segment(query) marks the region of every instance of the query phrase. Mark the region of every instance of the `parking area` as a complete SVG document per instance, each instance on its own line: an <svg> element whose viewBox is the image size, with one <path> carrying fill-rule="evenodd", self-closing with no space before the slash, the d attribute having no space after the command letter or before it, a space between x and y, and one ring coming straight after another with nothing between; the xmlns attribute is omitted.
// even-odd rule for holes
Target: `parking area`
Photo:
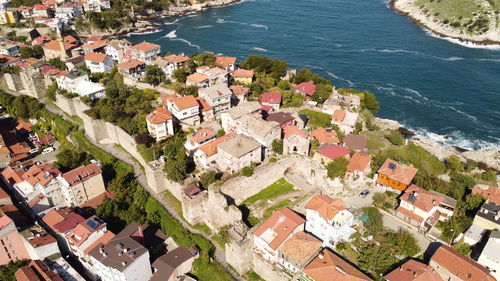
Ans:
<svg viewBox="0 0 500 281"><path fill-rule="evenodd" d="M59 142L55 142L52 146L56 149L54 151L44 154L42 154L42 149L40 149L37 155L30 160L34 162L48 163L51 163L55 161L56 161L56 156L59 151L60 146Z"/></svg>

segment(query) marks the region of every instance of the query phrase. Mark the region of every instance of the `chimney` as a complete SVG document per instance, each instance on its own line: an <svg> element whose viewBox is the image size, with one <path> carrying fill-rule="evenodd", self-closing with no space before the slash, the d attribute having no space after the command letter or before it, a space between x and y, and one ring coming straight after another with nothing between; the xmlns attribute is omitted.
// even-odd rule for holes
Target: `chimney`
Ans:
<svg viewBox="0 0 500 281"><path fill-rule="evenodd" d="M432 201L433 206L437 205L436 204L436 200L434 198Z"/></svg>
<svg viewBox="0 0 500 281"><path fill-rule="evenodd" d="M321 252L318 254L318 258L322 260L324 259L324 255L323 252Z"/></svg>
<svg viewBox="0 0 500 281"><path fill-rule="evenodd" d="M399 269L401 272L403 270L402 266L400 266Z"/></svg>
<svg viewBox="0 0 500 281"><path fill-rule="evenodd" d="M416 277L417 275L417 274L414 270L413 276Z"/></svg>

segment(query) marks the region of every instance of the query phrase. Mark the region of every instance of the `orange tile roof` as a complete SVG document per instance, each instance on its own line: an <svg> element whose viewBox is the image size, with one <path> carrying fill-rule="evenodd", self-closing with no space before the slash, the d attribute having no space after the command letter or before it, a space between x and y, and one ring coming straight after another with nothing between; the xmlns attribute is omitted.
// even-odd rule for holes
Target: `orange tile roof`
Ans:
<svg viewBox="0 0 500 281"><path fill-rule="evenodd" d="M160 107L158 108L157 108L152 112L147 115L146 118L150 123L154 124L158 124L163 123L173 118L173 117L170 112L167 109Z"/></svg>
<svg viewBox="0 0 500 281"><path fill-rule="evenodd" d="M27 241L35 248L42 247L48 245L48 244L57 243L56 239L52 236L49 234L47 234L47 235L39 237L36 237Z"/></svg>
<svg viewBox="0 0 500 281"><path fill-rule="evenodd" d="M102 173L101 169L95 163L91 163L91 164L81 167L76 168L70 171L63 174L62 177L67 181L70 186L73 186L81 182L84 182L93 177L99 175L103 174Z"/></svg>
<svg viewBox="0 0 500 281"><path fill-rule="evenodd" d="M342 122L344 119L346 115L346 111L345 111L341 109L336 109L332 116L332 119L337 122Z"/></svg>
<svg viewBox="0 0 500 281"><path fill-rule="evenodd" d="M444 268L462 280L473 281L494 281L496 280L489 272L486 268L480 265L476 262L461 254L447 245L443 245L437 250L431 258L431 263L434 262L440 266Z"/></svg>
<svg viewBox="0 0 500 281"><path fill-rule="evenodd" d="M403 165L396 161L391 159L386 159L383 165L379 168L378 173L386 176L392 179L407 185L411 183L416 174L418 169L407 165ZM394 169L390 167L393 165Z"/></svg>
<svg viewBox="0 0 500 281"><path fill-rule="evenodd" d="M86 228L82 223L80 223L72 230L66 235L66 238L71 241L74 245L79 246L84 243L91 233L92 233L90 229Z"/></svg>
<svg viewBox="0 0 500 281"><path fill-rule="evenodd" d="M236 62L237 58L235 57L217 56L215 59L215 64L223 68L229 67L229 65L237 63Z"/></svg>
<svg viewBox="0 0 500 281"><path fill-rule="evenodd" d="M425 212L429 212L434 206L438 206L444 199L444 196L441 196L437 193L426 190L415 185L412 185L406 189L400 199L401 200L406 202Z"/></svg>
<svg viewBox="0 0 500 281"><path fill-rule="evenodd" d="M364 172L366 169L370 164L372 157L366 153L362 152L355 152L351 159L350 160L347 166L347 170L351 172L358 171Z"/></svg>
<svg viewBox="0 0 500 281"><path fill-rule="evenodd" d="M292 125L288 125L283 129L284 131L284 138L287 139L294 135L298 135L304 137L302 138L306 138L306 133L302 130L297 127L298 126Z"/></svg>
<svg viewBox="0 0 500 281"><path fill-rule="evenodd" d="M208 103L204 98L198 97L196 99L200 107L200 110L203 111L208 111L213 109L213 107L209 104Z"/></svg>
<svg viewBox="0 0 500 281"><path fill-rule="evenodd" d="M195 97L191 95L187 95L189 96L178 97L172 100L172 101L179 110L184 110L193 107L197 107L199 106L197 101Z"/></svg>
<svg viewBox="0 0 500 281"><path fill-rule="evenodd" d="M7 166L6 169L5 167L1 173L1 174L3 178L12 184L18 183L23 181L22 175L23 177L24 171L22 170L15 170L11 168L13 167Z"/></svg>
<svg viewBox="0 0 500 281"><path fill-rule="evenodd" d="M373 280L363 273L334 253L326 249L325 249L313 260L304 268L303 272L308 275L316 281L335 281L339 280L346 281L369 281Z"/></svg>
<svg viewBox="0 0 500 281"><path fill-rule="evenodd" d="M180 63L185 62L190 60L190 57L189 57L182 55L171 55L166 57L165 58L165 59L171 62L176 63Z"/></svg>
<svg viewBox="0 0 500 281"><path fill-rule="evenodd" d="M6 65L19 61L19 59L15 57L6 55L1 54L3 55L0 55L0 62L3 66L4 64Z"/></svg>
<svg viewBox="0 0 500 281"><path fill-rule="evenodd" d="M280 251L281 251L286 258L294 261L300 265L305 265L313 256L317 254L318 250L321 249L322 242L313 236L307 233L303 232L298 232L289 239L284 242L282 247Z"/></svg>
<svg viewBox="0 0 500 281"><path fill-rule="evenodd" d="M55 209L51 209L42 219L50 228L54 228L54 225L61 222L70 215L74 211L66 207L59 210Z"/></svg>
<svg viewBox="0 0 500 281"><path fill-rule="evenodd" d="M212 130L207 128L204 128L197 131L192 134L188 135L188 139L189 139L196 143L199 143L205 140L215 137L216 135L215 131Z"/></svg>
<svg viewBox="0 0 500 281"><path fill-rule="evenodd" d="M234 77L237 78L253 78L254 74L254 72L253 70L237 69L238 70L234 71Z"/></svg>
<svg viewBox="0 0 500 281"><path fill-rule="evenodd" d="M332 198L326 195L316 195L306 204L305 208L317 211L326 221L330 221L341 211L346 209L342 199L338 198Z"/></svg>
<svg viewBox="0 0 500 281"><path fill-rule="evenodd" d="M244 95L249 93L250 91L250 89L249 88L237 85L232 85L228 88L234 93L232 94L239 95Z"/></svg>
<svg viewBox="0 0 500 281"><path fill-rule="evenodd" d="M48 49L57 51L61 51L59 42L55 40L51 40L50 42L46 43L43 47L44 49ZM76 47L77 46L73 44L68 42L64 42L64 47L66 51Z"/></svg>
<svg viewBox="0 0 500 281"><path fill-rule="evenodd" d="M498 188L491 186L483 185L485 186L483 186L478 185L473 188L472 193L473 194L481 195L484 198L497 205L500 205L500 188Z"/></svg>
<svg viewBox="0 0 500 281"><path fill-rule="evenodd" d="M102 48L108 45L109 45L109 43L104 41L100 41L91 43L87 44L84 44L81 48L94 50L97 49Z"/></svg>
<svg viewBox="0 0 500 281"><path fill-rule="evenodd" d="M18 119L15 129L19 131L20 130L25 130L27 132L31 132L32 130L31 131L32 124L29 122L25 121L21 119L19 121Z"/></svg>
<svg viewBox="0 0 500 281"><path fill-rule="evenodd" d="M34 6L34 10L47 10L49 7L45 5L41 4L35 4Z"/></svg>
<svg viewBox="0 0 500 281"><path fill-rule="evenodd" d="M25 181L34 186L38 183L42 186L44 186L53 179L62 173L56 168L50 164L46 164L44 165L35 165L30 167L22 176Z"/></svg>
<svg viewBox="0 0 500 281"><path fill-rule="evenodd" d="M97 246L101 244L105 245L112 239L116 236L114 233L108 230L102 236L87 247L84 251L84 253L89 254L91 250L92 250Z"/></svg>
<svg viewBox="0 0 500 281"><path fill-rule="evenodd" d="M17 281L63 281L63 279L56 273L50 270L42 261L38 260L32 260L27 265L22 267L15 272L15 277Z"/></svg>
<svg viewBox="0 0 500 281"><path fill-rule="evenodd" d="M196 83L200 83L208 80L208 77L206 75L199 73L195 73L190 75L185 79L192 81Z"/></svg>
<svg viewBox="0 0 500 281"><path fill-rule="evenodd" d="M64 35L63 41L66 43L77 43L78 41L78 39L77 39L71 35L66 35L65 37Z"/></svg>
<svg viewBox="0 0 500 281"><path fill-rule="evenodd" d="M402 280L409 281L443 281L443 280L434 268L422 263L411 259L406 262L388 274L383 277L389 281L398 281Z"/></svg>
<svg viewBox="0 0 500 281"><path fill-rule="evenodd" d="M98 53L90 52L85 54L85 60L96 62L104 62L107 56L108 55L104 54Z"/></svg>
<svg viewBox="0 0 500 281"><path fill-rule="evenodd" d="M334 144L338 144L340 141L335 130L331 129L326 129L322 127L321 127L312 131L309 136L313 139L318 141L320 145L321 144L328 143Z"/></svg>
<svg viewBox="0 0 500 281"><path fill-rule="evenodd" d="M141 65L145 65L145 63L139 60L134 59L130 59L132 60L127 61L117 64L117 67L126 69L130 69L135 68Z"/></svg>
<svg viewBox="0 0 500 281"><path fill-rule="evenodd" d="M158 45L146 42L141 42L143 43L140 43L131 47L133 49L140 51L149 51L160 48L160 46Z"/></svg>
<svg viewBox="0 0 500 281"><path fill-rule="evenodd" d="M214 140L199 147L198 150L202 151L203 152L208 156L211 156L217 153L217 148L218 144L219 144L226 141L227 140L236 136L238 134L234 133L230 133L220 137Z"/></svg>
<svg viewBox="0 0 500 281"><path fill-rule="evenodd" d="M300 225L305 223L305 219L300 216L290 209L288 208L283 208L278 210L261 225L257 228L253 234L257 237L262 237L263 234L269 230L271 230L273 234L272 240L267 242L269 247L274 250L278 248L289 236L293 234L294 230Z"/></svg>

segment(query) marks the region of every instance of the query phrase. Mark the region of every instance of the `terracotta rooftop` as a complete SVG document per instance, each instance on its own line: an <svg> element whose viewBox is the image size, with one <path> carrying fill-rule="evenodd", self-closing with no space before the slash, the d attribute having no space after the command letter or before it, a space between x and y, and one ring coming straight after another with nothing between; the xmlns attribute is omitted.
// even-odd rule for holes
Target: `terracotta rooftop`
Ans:
<svg viewBox="0 0 500 281"><path fill-rule="evenodd" d="M304 268L303 272L308 275L316 281L335 281L339 280L348 281L368 281L373 280L357 269L352 265L336 254L326 249L322 251Z"/></svg>
<svg viewBox="0 0 500 281"><path fill-rule="evenodd" d="M249 93L250 91L250 89L249 88L237 85L231 85L229 88L233 93L234 94L238 96L239 95L245 95Z"/></svg>
<svg viewBox="0 0 500 281"><path fill-rule="evenodd" d="M254 75L254 71L252 70L238 69L234 71L234 77L237 78L253 78Z"/></svg>
<svg viewBox="0 0 500 281"><path fill-rule="evenodd" d="M358 171L364 172L369 166L371 161L372 157L366 153L362 152L355 152L349 162L347 166L347 171L351 172Z"/></svg>
<svg viewBox="0 0 500 281"><path fill-rule="evenodd" d="M299 266L299 268L303 266L313 258L318 252L322 246L322 242L313 236L307 233L303 232L298 232L289 239L284 242L280 250L287 259L295 262L295 264Z"/></svg>
<svg viewBox="0 0 500 281"><path fill-rule="evenodd" d="M281 103L282 98L281 93L275 93L265 92L267 93L262 93L260 99L261 102L278 104Z"/></svg>
<svg viewBox="0 0 500 281"><path fill-rule="evenodd" d="M118 69L119 68L128 69L136 68L141 65L145 65L145 63L139 60L134 59L130 59L132 60L127 61L117 64Z"/></svg>
<svg viewBox="0 0 500 281"><path fill-rule="evenodd" d="M289 113L281 112L277 112L275 113L269 114L268 118L267 116L267 121L273 121L277 122L281 126L286 123L294 120L294 117Z"/></svg>
<svg viewBox="0 0 500 281"><path fill-rule="evenodd" d="M309 136L311 138L318 141L320 145L321 144L329 143L334 144L338 144L340 141L335 130L331 129L326 129L322 127L321 127L312 131Z"/></svg>
<svg viewBox="0 0 500 281"><path fill-rule="evenodd" d="M422 263L411 259L406 262L388 274L383 277L389 281L399 281L403 280L408 281L443 281L443 280L434 268Z"/></svg>
<svg viewBox="0 0 500 281"><path fill-rule="evenodd" d="M196 143L200 143L204 141L212 138L216 136L216 135L215 131L212 130L207 128L203 128L189 135L188 134L188 139L189 139Z"/></svg>
<svg viewBox="0 0 500 281"><path fill-rule="evenodd" d="M68 183L71 186L78 184L78 183L86 181L91 178L98 175L101 175L102 171L101 170L95 163L92 163L86 166L76 168L68 172L63 174L62 176Z"/></svg>
<svg viewBox="0 0 500 281"><path fill-rule="evenodd" d="M91 52L85 54L85 60L96 62L104 62L107 56L106 54L97 53Z"/></svg>
<svg viewBox="0 0 500 281"><path fill-rule="evenodd" d="M335 110L332 116L332 119L337 122L342 122L344 119L346 115L346 111L342 110L343 109L338 109L336 110Z"/></svg>
<svg viewBox="0 0 500 281"><path fill-rule="evenodd" d="M284 138L287 139L294 135L297 135L302 137L305 138L307 137L305 132L296 126L294 125L286 125L288 126L284 127Z"/></svg>
<svg viewBox="0 0 500 281"><path fill-rule="evenodd" d="M38 260L31 260L27 265L20 268L14 275L17 281L63 281L63 279L54 272L49 269L42 261Z"/></svg>
<svg viewBox="0 0 500 281"><path fill-rule="evenodd" d="M57 51L61 51L60 44L59 42L55 40L51 40L50 42L46 43L43 47L44 49L48 49ZM67 51L78 46L72 43L64 42L64 47L66 51Z"/></svg>
<svg viewBox="0 0 500 281"><path fill-rule="evenodd" d="M425 212L429 212L433 207L437 206L445 201L446 205L451 205L451 207L455 207L456 201L443 194L433 191L429 191L419 187L415 185L412 185L406 189L404 193L399 199L408 203Z"/></svg>
<svg viewBox="0 0 500 281"><path fill-rule="evenodd" d="M482 185L477 185L472 189L472 194L476 194L480 195L484 198L495 204L500 205L500 188L492 187L494 186Z"/></svg>
<svg viewBox="0 0 500 281"><path fill-rule="evenodd" d="M108 45L109 45L109 43L104 41L96 41L98 42L94 42L82 45L82 48L92 50L94 50L98 49L103 48Z"/></svg>
<svg viewBox="0 0 500 281"><path fill-rule="evenodd" d="M317 153L321 154L323 156L333 160L350 154L350 150L344 147L338 145L325 143L319 146L316 152Z"/></svg>
<svg viewBox="0 0 500 281"><path fill-rule="evenodd" d="M213 109L213 107L209 104L208 103L204 98L198 97L196 99L198 103L200 108L199 108L201 112L206 111L208 111Z"/></svg>
<svg viewBox="0 0 500 281"><path fill-rule="evenodd" d="M316 195L305 205L305 209L315 210L327 221L331 220L341 211L346 209L343 201L339 198L332 198L326 195Z"/></svg>
<svg viewBox="0 0 500 281"><path fill-rule="evenodd" d="M236 57L235 57L217 56L215 59L215 64L220 67L225 68L230 66L231 64L235 64L237 59Z"/></svg>
<svg viewBox="0 0 500 281"><path fill-rule="evenodd" d="M383 165L379 168L378 173L386 176L392 179L407 185L411 183L416 174L418 170L416 168L402 164L394 160L390 159L386 159Z"/></svg>
<svg viewBox="0 0 500 281"><path fill-rule="evenodd" d="M471 259L461 254L447 245L443 245L437 250L431 258L431 264L436 262L439 266L444 268L462 280L473 281L495 281L496 279L491 275L487 269Z"/></svg>
<svg viewBox="0 0 500 281"><path fill-rule="evenodd" d="M219 144L224 142L229 139L234 137L238 134L234 133L229 133L214 140L199 147L198 150L199 150L203 152L208 156L211 156L217 153L217 149Z"/></svg>
<svg viewBox="0 0 500 281"><path fill-rule="evenodd" d="M180 63L185 62L190 60L190 57L182 55L169 55L171 56L166 56L165 59L171 62L176 63Z"/></svg>
<svg viewBox="0 0 500 281"><path fill-rule="evenodd" d="M154 49L158 49L161 47L158 45L146 42L141 42L143 43L140 43L131 47L133 49L140 51L145 51L143 52L154 50Z"/></svg>
<svg viewBox="0 0 500 281"><path fill-rule="evenodd" d="M305 223L305 219L304 219L289 208L283 208L278 210L254 231L254 236L259 237L265 241L271 249L275 250L291 235L298 226Z"/></svg>
<svg viewBox="0 0 500 281"><path fill-rule="evenodd" d="M187 95L187 96L178 97L174 99L172 99L172 102L178 110L183 110L194 107L198 107L198 103L195 97L191 95Z"/></svg>
<svg viewBox="0 0 500 281"><path fill-rule="evenodd" d="M167 121L172 119L173 117L170 112L167 109L160 107L158 108L157 108L152 112L147 115L146 118L150 123L154 124L158 124L163 123Z"/></svg>
<svg viewBox="0 0 500 281"><path fill-rule="evenodd" d="M316 91L316 87L313 83L309 82L302 82L294 87L293 89L304 93L308 96L313 96Z"/></svg>
<svg viewBox="0 0 500 281"><path fill-rule="evenodd" d="M349 149L358 150L364 150L367 144L367 140L366 136L359 135L353 134L348 134L343 140L345 146L349 148Z"/></svg>
<svg viewBox="0 0 500 281"><path fill-rule="evenodd" d="M206 75L199 73L196 73L189 75L186 79L196 83L201 83L207 81L208 81L208 77Z"/></svg>

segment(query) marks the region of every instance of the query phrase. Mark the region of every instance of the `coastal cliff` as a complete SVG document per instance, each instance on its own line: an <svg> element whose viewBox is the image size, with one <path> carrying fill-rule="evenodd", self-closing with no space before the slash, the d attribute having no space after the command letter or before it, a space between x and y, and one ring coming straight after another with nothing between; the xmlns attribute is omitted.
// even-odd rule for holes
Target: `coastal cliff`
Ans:
<svg viewBox="0 0 500 281"><path fill-rule="evenodd" d="M390 8L397 12L408 16L412 21L439 36L449 38L456 39L462 42L479 44L484 45L496 45L500 44L500 1L496 0L396 0L391 0L389 4Z"/></svg>

